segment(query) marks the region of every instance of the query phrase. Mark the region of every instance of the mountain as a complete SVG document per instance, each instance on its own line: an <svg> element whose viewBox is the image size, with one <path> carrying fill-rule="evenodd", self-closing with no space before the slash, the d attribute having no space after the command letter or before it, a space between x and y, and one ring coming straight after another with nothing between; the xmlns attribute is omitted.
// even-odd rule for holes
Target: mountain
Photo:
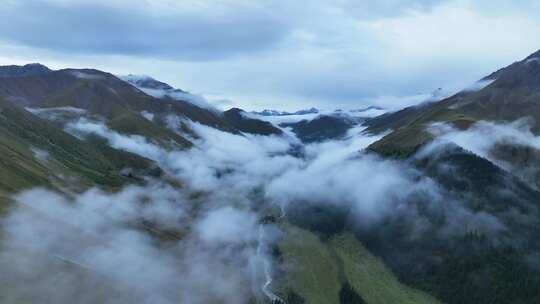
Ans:
<svg viewBox="0 0 540 304"><path fill-rule="evenodd" d="M417 234L413 239L402 236L412 234L416 224L408 223L406 219L390 221L379 231L364 231L358 235L368 249L374 254L381 257L405 284L426 291L446 303L526 303L540 296L528 282L540 282L540 272L529 264L527 256L534 254L540 244L537 240L537 226L540 216L537 203L540 193L524 183L520 179L481 157L455 146L448 146L439 153L415 161L417 168L441 185L446 192L445 199L449 208L453 208L459 199L463 201L465 210L470 210L476 214L488 214L495 220L481 233L481 219L464 228L466 233L450 237L441 236L441 230L444 225L440 214L429 208L430 203L419 198L415 199L411 204L424 204L427 218L441 227ZM504 231L495 236L489 234L498 230L497 225L504 227ZM530 221L519 217L521 213L530 215ZM407 251L406 255L395 254ZM455 215L460 211L454 209ZM508 191L504 195L501 191Z"/></svg>
<svg viewBox="0 0 540 304"><path fill-rule="evenodd" d="M108 73L91 69L66 69L55 71L37 63L23 66L0 66L0 95L3 116L2 127L3 155L6 159L5 166L0 183L0 188L14 190L33 185L43 185L52 183L49 177L55 178L46 171L59 171L43 165L42 161L36 159L32 149L48 156L73 176L83 176L81 183L89 184L93 183L115 187L130 179L119 173L125 168L150 170L154 163L129 153L110 148L102 139L91 137L86 140L79 140L63 131L67 126L82 119L98 123L104 122L107 127L120 134L140 136L166 149L184 149L192 147L191 138L197 136L187 123L191 121L234 134L242 132L261 134L282 134L281 130L266 122L253 119L241 119L232 112L223 114L216 110L201 107L191 102L165 96L159 98L146 94L141 88L189 94L148 77L142 78L131 76L128 82ZM7 160L14 152L20 160L12 164ZM57 154L57 148L68 150L65 154ZM55 144L53 138L61 142Z"/></svg>
<svg viewBox="0 0 540 304"><path fill-rule="evenodd" d="M13 65L0 67L0 77L2 78L15 77L28 76L48 74L48 73L53 72L47 67L37 63L32 63L34 64L29 64L22 66Z"/></svg>
<svg viewBox="0 0 540 304"><path fill-rule="evenodd" d="M0 211L2 227L2 240L0 264L5 265L4 228L4 215L12 210L19 210L10 197L16 193L36 187L43 187L73 197L88 189L96 187L113 197L121 188L130 193L135 185L145 185L156 182L174 186L160 200L175 202L169 196L190 181L171 178L162 172L156 163L139 155L112 148L114 140L138 144L136 151L145 155L146 149L154 152L155 144L167 152L179 152L191 148L196 143L198 134L187 128L171 130L169 118L188 119L216 129L238 135L242 132L248 133L281 135L282 131L270 123L247 117L240 109L219 113L170 96L155 97L148 94L135 86L108 73L89 69L79 70L69 69L39 73L25 71L14 73L12 67L0 67L2 72L12 76L0 78L0 157ZM39 252L21 250L20 256L51 260L52 273L77 273L77 279L70 280L84 285L84 280L103 280L102 275L73 261L71 253L67 257L50 248ZM173 233L154 224L163 212L174 214L173 210L166 209L150 215L150 220L128 220L129 231L153 242L168 247L168 240L179 241L178 233ZM85 220L71 226L63 213L51 216L39 211L40 204L47 209L46 198L39 198L25 209L30 211L37 221L45 218L47 227L55 227L56 231L74 232L78 241L88 236L79 227L93 220ZM18 294L4 282L16 283L17 279L3 276L0 299L5 301L5 295L13 299ZM189 201L184 205L202 206L206 194L189 190L184 190ZM84 123L93 130L94 135L79 136L74 132L68 133L71 124ZM169 87L159 83L146 81L135 85L171 91ZM94 235L89 243L101 243L103 231L89 231ZM120 206L135 202L123 201L124 196L118 195L113 205ZM88 199L97 201L92 208L99 204L99 192L94 192ZM141 206L153 206L150 198L145 197L141 199ZM121 217L130 217L128 208L119 211ZM217 173L224 175L236 168L232 166ZM189 150L203 157L206 150ZM174 205L175 210L183 208L183 204ZM185 222L196 221L188 217ZM190 153L185 153L189 163ZM57 262L61 268L54 268ZM164 195L158 190L157 196ZM61 242L72 244L70 240ZM36 288L37 293L44 292ZM77 209L79 204L72 204Z"/></svg>
<svg viewBox="0 0 540 304"><path fill-rule="evenodd" d="M370 106L365 108L346 110L339 109L330 111L322 111L315 108L293 112L283 112L271 110L267 110L260 112L251 112L251 117L270 122L274 125L283 128L289 128L302 142L307 144L329 140L336 140L343 139L347 134L348 130L370 118L378 116L386 112L383 108L376 106Z"/></svg>
<svg viewBox="0 0 540 304"><path fill-rule="evenodd" d="M223 120L218 113L200 107L190 102L168 98L156 98L145 93L131 84L124 81L111 74L96 70L88 69L66 69L35 74L20 73L8 78L0 78L0 96L17 105L32 108L59 108L70 107L85 110L92 114L98 115L106 119L110 127L125 134L148 135L150 130L157 139L173 139L181 146L190 147L189 140L182 134L173 134L169 127L168 122L171 116L179 117L177 129L185 131L189 137L192 133L184 120L189 120L232 133L238 133L236 129ZM156 123L150 128L143 128L150 123L143 117L142 113L148 113L152 115ZM13 70L13 66L0 67L0 74L6 74ZM161 87L168 86L161 83ZM24 66L18 69L25 70Z"/></svg>
<svg viewBox="0 0 540 304"><path fill-rule="evenodd" d="M224 119L231 125L242 132L247 133L261 135L280 135L284 133L281 130L268 122L252 118L247 115L249 114L240 109L236 108L231 109L226 111L223 114Z"/></svg>
<svg viewBox="0 0 540 304"><path fill-rule="evenodd" d="M253 111L252 113L257 115L266 116L283 116L296 115L317 114L321 111L316 108L312 107L312 108L304 110L300 110L293 112L280 111L274 110L270 110L266 109L260 112Z"/></svg>
<svg viewBox="0 0 540 304"><path fill-rule="evenodd" d="M366 121L367 131L376 134L389 133L368 147L368 151L380 155L411 164L425 176L436 182L446 192L444 196L449 208L455 208L455 201L463 202L465 209L476 214L488 214L497 224L490 225L488 232L480 233L477 228L467 227L469 231L460 237L448 238L439 238L437 230L430 229L426 234L416 234L413 240L404 236L409 235L415 224L407 224L407 219L396 219L385 222L385 229L359 232L358 236L364 245L374 254L381 257L403 282L410 286L429 292L446 303L531 303L539 300L540 296L533 286L540 281L540 273L528 256L535 255L540 245L537 240L538 210L539 193L537 179L540 150L532 143L513 141L519 134L479 133L475 136L507 136L504 140L486 151L487 155L479 155L452 144L448 144L428 153L431 143L435 144L441 135L430 129L436 123L443 124L462 132L477 128L479 121L487 121L503 125L527 117L531 123L540 120L540 50L523 60L514 63L487 76L471 87L443 100L407 108ZM422 211L430 215L430 206L419 197L410 204L426 204ZM441 215L434 214L427 216L432 223L442 223ZM488 235L500 224L505 229L495 237ZM539 124L532 124L532 136L540 134ZM483 138L471 137L472 142L481 142Z"/></svg>
<svg viewBox="0 0 540 304"><path fill-rule="evenodd" d="M161 82L155 79L148 76L141 76L130 74L129 75L121 77L120 78L137 87L140 88L159 90L164 90L166 91L173 90L175 89L171 86L163 82ZM178 89L179 91L183 92L185 92L179 89Z"/></svg>
<svg viewBox="0 0 540 304"><path fill-rule="evenodd" d="M290 116L297 115L322 114L333 114L346 113L358 115L363 115L367 112L372 112L376 114L369 114L370 117L374 115L376 116L382 114L385 110L384 108L377 106L369 106L364 108L355 109L344 111L346 110L337 109L333 111L327 112L329 111L322 111L318 109L313 107L309 109L294 111L296 112L291 112L272 110L267 109L259 112L253 110L251 113L256 115L265 116Z"/></svg>
<svg viewBox="0 0 540 304"><path fill-rule="evenodd" d="M318 115L312 115L312 117L294 116L296 118L289 121L286 119L281 122L277 120L277 124L283 128L290 128L302 142L307 143L320 142L328 140L338 140L343 139L351 128L363 123L372 117L381 115L386 112L382 107L371 106L366 108L353 110L336 110L332 112L328 112ZM290 117L288 116L279 116L282 117Z"/></svg>
<svg viewBox="0 0 540 304"><path fill-rule="evenodd" d="M376 133L392 130L394 131L369 148L373 151L386 155L403 156L409 156L433 138L426 130L426 127L435 122L443 122L448 123L460 129L466 129L478 121L484 120L493 121L513 121L525 117L530 117L536 122L540 121L540 54L536 52L523 60L512 64L483 78L478 82L485 84L478 90L465 90L441 101L407 108L393 113L389 113L370 120L366 124L369 132ZM536 123L531 130L538 135L540 131L540 124Z"/></svg>
<svg viewBox="0 0 540 304"><path fill-rule="evenodd" d="M311 120L304 120L294 123L283 123L279 125L282 127L293 129L292 130L302 142L307 143L320 142L331 139L338 139L342 138L346 135L348 130L358 123L348 117L321 115Z"/></svg>
<svg viewBox="0 0 540 304"><path fill-rule="evenodd" d="M378 106L368 106L368 107L357 109L350 110L350 112L355 113L362 113L370 111L382 111L386 110L382 107Z"/></svg>
<svg viewBox="0 0 540 304"><path fill-rule="evenodd" d="M206 104L203 98L154 79L130 75L122 78L93 69L50 70L42 66L0 67L0 135L0 210L1 230L0 265L21 278L59 274L90 298L95 297L96 281L113 288L97 296L119 295L143 285L143 294L152 300L159 293L177 300L175 278L185 278L186 300L197 292L197 302L215 303L232 294L241 296L233 303L432 303L471 304L536 303L540 301L540 183L540 145L538 124L528 131L524 118L540 119L540 52L495 72L454 96L389 113L377 106L351 110L248 113L237 108L222 112ZM66 194L61 213L33 207L11 208L12 193L39 186ZM26 299L28 286L6 276L0 280L0 298L17 287L16 299ZM44 294L61 295L54 284L30 289L40 297ZM447 135L466 131L469 137L452 143ZM153 270L139 280L131 280L142 269ZM285 127L297 135L302 144L284 134ZM22 268L23 260L41 267ZM13 246L3 246L5 241L21 240ZM114 277L106 272L114 260ZM220 289L206 300L214 284ZM368 135L350 132L364 127ZM39 243L34 235L48 235ZM93 200L107 204L97 209ZM46 196L38 190L37 202ZM69 221L69 215L85 220ZM486 149L475 151L473 143ZM101 188L81 194L86 188ZM42 263L44 256L54 263ZM136 154L113 148L119 146ZM370 142L369 148L355 152Z"/></svg>
<svg viewBox="0 0 540 304"><path fill-rule="evenodd" d="M158 169L151 161L134 154L113 149L99 141L92 142L80 140L66 133L56 126L0 98L0 191L17 191L33 186L64 187L68 185L73 186L72 181L78 180L77 184L83 187L97 184L109 188L114 188L130 182L138 182L133 175L124 174L123 170L129 168L134 169L143 175L155 175Z"/></svg>

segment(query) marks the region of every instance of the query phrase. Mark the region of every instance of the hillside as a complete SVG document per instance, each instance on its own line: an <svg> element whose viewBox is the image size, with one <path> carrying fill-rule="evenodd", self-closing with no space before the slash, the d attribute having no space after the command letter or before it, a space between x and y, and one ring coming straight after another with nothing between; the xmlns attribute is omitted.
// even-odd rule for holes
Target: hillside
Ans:
<svg viewBox="0 0 540 304"><path fill-rule="evenodd" d="M139 89L111 74L96 70L88 69L67 69L55 71L47 70L37 73L29 72L30 66L18 67L19 73L12 73L13 66L0 67L0 74L5 74L9 76L0 78L0 96L11 102L20 106L35 108L58 108L69 107L86 110L90 113L98 115L109 121L116 120L125 120L126 116L140 122L144 119L141 113L151 113L158 124L153 125L154 134L160 137L175 137L179 145L189 146L189 140L179 134L173 136L167 126L167 119L172 115L233 133L237 131L220 118L217 114L186 101L166 99L159 99L148 95ZM124 124L117 131L140 135L149 135L138 132L135 128L127 129ZM179 121L178 129L190 130L183 121ZM116 127L117 123L113 123L111 127Z"/></svg>
<svg viewBox="0 0 540 304"><path fill-rule="evenodd" d="M540 222L540 144L538 124L527 130L527 118L540 119L540 51L482 79L476 86L448 98L369 118L385 110L373 107L350 111L288 113L269 111L257 114L234 108L222 113L205 103L205 99L146 76L117 77L94 69L53 71L40 65L0 66L0 221L36 220L24 234L17 230L21 225L4 224L7 238L0 238L0 249L12 255L0 255L1 265L19 277L33 276L32 267L21 271L9 263L20 255L13 249L35 244L37 250L19 256L41 267L40 261L27 258L45 256L55 261L54 267L78 278L81 273L90 280L63 281L64 286L81 288L90 299L96 298L94 287L101 274L88 269L98 269L109 276L111 288L100 288L99 299L136 286L148 300L162 294L171 302L189 302L195 289L198 303L213 303L231 298L232 303L334 303L339 304L422 303L475 304L535 303L540 301L539 232ZM24 286L8 278L3 280L17 287L15 298L24 298ZM51 210L34 205L42 196L51 202ZM38 297L56 291L45 285L35 290ZM38 243L30 240L43 230L51 236ZM174 283L179 278L190 280L179 292ZM140 276L132 286L132 275L148 271L148 276ZM31 203L17 209L11 202L27 202ZM364 123L367 132L351 132ZM78 229L92 237L83 241ZM58 293L59 298L70 298L70 294ZM115 273L108 273L113 260ZM139 296L127 293L125 300ZM36 273L48 273L46 266ZM56 227L78 227L73 230Z"/></svg>
<svg viewBox="0 0 540 304"><path fill-rule="evenodd" d="M327 140L333 139L337 140L341 139L346 135L348 130L352 128L356 123L352 118L340 116L328 115L321 115L311 120L303 120L293 123L284 123L280 124L281 127L290 128L298 137L302 142L307 143L321 142Z"/></svg>
<svg viewBox="0 0 540 304"><path fill-rule="evenodd" d="M279 245L280 257L287 272L277 283L277 289L281 289L282 298L287 299L289 304L304 303L352 304L419 303L439 303L437 300L426 294L403 285L399 282L392 272L387 269L381 261L369 253L358 241L353 235L346 233L340 234L329 240L323 240L317 235L309 231L285 223L283 227L287 236Z"/></svg>
<svg viewBox="0 0 540 304"><path fill-rule="evenodd" d="M369 149L384 155L409 156L432 138L426 131L426 127L435 122L445 122L461 129L466 129L479 120L498 121L513 121L525 117L530 117L536 122L540 121L540 52L536 52L525 59L495 72L479 81L486 86L478 90L466 90L448 98L437 102L410 107L369 120L366 124L368 132L379 133L388 130L394 131L380 141L372 145ZM540 124L536 123L531 130L536 133L540 133Z"/></svg>
<svg viewBox="0 0 540 304"><path fill-rule="evenodd" d="M232 126L241 131L247 133L261 135L281 135L283 132L278 128L272 125L271 123L248 117L246 112L242 110L237 108L233 108L224 112L223 115L224 119Z"/></svg>
<svg viewBox="0 0 540 304"><path fill-rule="evenodd" d="M0 191L17 191L32 186L47 186L54 187L69 184L70 179L80 180L75 184L82 186L90 186L96 184L110 188L114 188L129 182L138 182L134 177L124 176L121 172L125 167L140 170L142 175L151 174L155 165L150 161L133 154L112 149L105 144L82 141L66 133L61 129L0 98L0 152Z"/></svg>

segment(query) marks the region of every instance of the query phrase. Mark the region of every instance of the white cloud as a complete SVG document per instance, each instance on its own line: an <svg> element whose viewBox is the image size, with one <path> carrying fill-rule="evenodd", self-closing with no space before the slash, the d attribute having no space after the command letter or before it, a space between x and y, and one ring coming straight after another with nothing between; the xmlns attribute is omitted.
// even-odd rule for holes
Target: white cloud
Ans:
<svg viewBox="0 0 540 304"><path fill-rule="evenodd" d="M83 117L73 122L69 122L65 127L66 131L76 136L80 137L89 134L95 134L107 139L112 147L118 149L134 153L153 160L158 160L164 157L167 152L155 144L148 142L146 138L138 135L123 135L117 132L111 130L103 123L89 120Z"/></svg>
<svg viewBox="0 0 540 304"><path fill-rule="evenodd" d="M388 95L402 101L404 97L426 94L440 87L452 91L458 91L499 68L523 58L540 47L540 28L538 4L534 1L519 2L500 0L494 2L460 0L438 1L364 1L360 4L350 1L333 2L313 0L305 2L262 1L258 2L224 1L217 4L203 1L183 1L181 4L159 1L144 4L141 8L147 21L154 25L151 30L160 32L159 24L172 22L171 28L182 28L180 15L201 23L200 27L190 26L189 41L203 39L210 45L219 44L223 37L217 37L216 28L223 32L208 15L231 18L231 26L225 48L209 47L205 42L189 48L174 48L174 52L204 49L203 55L215 55L212 61L183 59L179 60L157 54L152 55L133 51L138 48L118 48L115 53L103 46L111 45L110 37L122 37L128 42L133 42L131 32L136 32L139 26L121 27L120 33L104 35L96 29L99 44L84 54L58 50L59 43L52 43L35 49L28 43L3 43L0 52L11 56L0 56L0 62L6 63L40 61L56 67L92 66L116 73L134 73L151 74L170 83L208 97L219 96L249 110L271 107L289 110L307 106L317 106L331 108L349 108L373 104L376 100ZM114 15L118 19L132 10L142 14L125 1L116 1L112 4L92 1L101 9L124 9L122 14ZM168 44L159 43L164 38L174 40L161 33L157 35L146 34L143 40L151 44L146 50L168 49ZM255 44L261 47L254 51L244 47L268 36L272 43ZM245 38L243 28L257 29L261 28L262 34ZM83 29L75 27L66 29L64 37L80 33ZM240 52L242 56L220 57L224 49L233 53ZM249 14L255 17L248 20L236 16ZM62 5L69 7L74 5L66 1ZM237 20L242 29L236 28ZM261 26L259 18L265 20Z"/></svg>
<svg viewBox="0 0 540 304"><path fill-rule="evenodd" d="M255 214L240 210L235 209L231 207L225 207L219 209L213 210L208 214L198 223L197 228L202 240L206 242L215 243L232 243L232 244L249 242L257 240L257 219ZM232 222L236 224L233 225L229 224Z"/></svg>
<svg viewBox="0 0 540 304"><path fill-rule="evenodd" d="M68 290L76 290L79 301L90 303L100 302L100 296L119 302L168 303L246 303L255 295L272 298L272 261L268 254L269 244L275 241L277 233L270 224L262 226L258 210L278 206L284 210L301 204L305 206L322 205L351 210L352 224L360 228L375 227L383 220L396 217L412 223L410 238L422 235L434 227L415 204L424 202L421 208L445 217L445 224L432 235L441 237L461 235L471 226L483 231L497 232L505 229L491 213L470 211L442 187L407 163L384 159L360 152L367 146L382 137L365 135L361 126L351 129L345 139L303 146L303 157L299 158L287 154L295 141L287 137L242 136L224 132L194 123L189 126L199 135L192 149L170 151L153 144L144 137L123 135L108 129L104 124L83 118L68 125L68 130L80 135L94 133L107 139L111 146L155 159L168 174L177 178L182 186L177 188L151 182L146 186L130 186L112 194L96 189L65 197L44 189L34 189L14 196L19 205L1 222L3 235L0 265L9 278L0 278L18 287L9 293L15 297L50 295L58 304L73 301ZM500 126L484 124L472 129L471 134L463 134L445 126L438 126L439 137L473 148L480 154L489 149L493 139L490 132L496 132L497 140L536 145L537 139L521 125ZM46 274L50 279L35 283L29 296L24 287L30 278ZM155 235L165 232L165 241ZM488 139L479 142L478 137Z"/></svg>
<svg viewBox="0 0 540 304"><path fill-rule="evenodd" d="M493 83L496 79L487 79L485 80L481 80L476 82L469 86L463 89L465 90L462 91L468 92L472 92L479 91L483 89Z"/></svg>
<svg viewBox="0 0 540 304"><path fill-rule="evenodd" d="M199 207L211 208L199 217L193 205L181 190L158 184L151 184L144 187L130 186L113 195L94 189L69 198L43 189L33 189L14 196L17 206L4 218L0 219L3 237L0 246L0 262L4 275L0 279L3 299L36 301L45 297L56 303L96 303L204 303L215 302L236 304L247 303L256 291L250 288L261 288L266 278L251 277L255 267L261 267L265 258L257 252L257 238L258 224L256 215L248 211L226 207L213 207L212 200L199 202ZM46 276L47 280L34 281L30 290L27 284L37 277ZM150 236L155 233L172 239L166 241ZM11 286L9 291L3 290L3 286Z"/></svg>
<svg viewBox="0 0 540 304"><path fill-rule="evenodd" d="M537 181L537 176L540 169L537 165L536 156L540 150L540 138L530 131L534 122L530 119L524 118L510 123L498 122L498 123L483 121L478 122L466 130L459 130L447 124L441 123L437 123L430 126L429 131L438 137L419 152L417 157L422 157L426 155L440 152L449 143L457 145L468 151L488 160L504 170L513 174L532 187L538 189L540 185ZM513 150L508 151L507 147L512 147Z"/></svg>
<svg viewBox="0 0 540 304"><path fill-rule="evenodd" d="M497 162L490 155L491 150L498 144L509 144L521 146L529 146L540 150L540 138L533 134L530 127L531 121L527 119L523 119L510 123L497 123L482 121L475 124L467 130L458 130L449 125L442 123L433 124L429 129L430 132L437 136L436 141L424 149L428 154L431 149L445 143L451 142L482 157Z"/></svg>
<svg viewBox="0 0 540 304"><path fill-rule="evenodd" d="M144 76L130 74L126 76L121 76L119 77L137 88L147 94L154 97L159 98L170 98L179 101L188 102L198 107L212 111L217 113L219 112L206 98L201 95L194 94L169 87L154 88L144 87L139 84L145 80L148 81L155 81L154 79L148 76L142 75Z"/></svg>

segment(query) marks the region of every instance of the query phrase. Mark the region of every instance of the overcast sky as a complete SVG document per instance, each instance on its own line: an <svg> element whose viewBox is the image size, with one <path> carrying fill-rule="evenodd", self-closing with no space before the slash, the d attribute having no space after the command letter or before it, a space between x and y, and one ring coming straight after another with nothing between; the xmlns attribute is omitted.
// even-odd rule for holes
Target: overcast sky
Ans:
<svg viewBox="0 0 540 304"><path fill-rule="evenodd" d="M440 87L450 92L464 87L499 68L521 59L540 48L540 0L310 0L300 1L282 0L40 0L1 0L0 14L0 64L16 64L40 62L52 68L77 67L91 67L119 74L146 74L179 88L206 96L210 101L252 109L273 108L290 110L310 106L325 108L357 108L372 104L397 107L419 100L416 96L429 93Z"/></svg>

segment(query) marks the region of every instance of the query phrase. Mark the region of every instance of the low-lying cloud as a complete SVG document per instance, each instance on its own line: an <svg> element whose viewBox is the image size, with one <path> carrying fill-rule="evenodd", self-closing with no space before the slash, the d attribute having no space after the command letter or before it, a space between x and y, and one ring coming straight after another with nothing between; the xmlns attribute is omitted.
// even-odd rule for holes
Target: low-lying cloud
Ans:
<svg viewBox="0 0 540 304"><path fill-rule="evenodd" d="M5 218L1 219L2 233L0 260L4 275L0 278L2 293L2 301L15 302L26 300L37 301L46 297L49 301L57 303L207 303L211 302L228 303L245 303L252 293L250 282L254 266L251 260L257 256L255 246L257 235L254 227L257 222L254 214L229 207L222 209L217 208L198 218L181 192L166 185L155 184L144 187L128 187L115 194L105 193L94 188L71 198L42 189L29 190L14 197L17 203L14 210ZM235 225L240 225L243 234L235 234ZM239 223L232 221L250 219Z"/></svg>
<svg viewBox="0 0 540 304"><path fill-rule="evenodd" d="M290 153L292 147L298 144L298 140L290 136L259 136L231 134L195 123L188 123L198 137L193 148L184 151L166 148L143 137L117 133L100 122L81 118L66 124L66 130L82 138L90 133L105 138L112 147L139 154L155 161L170 175L181 182L182 187L174 187L150 180L146 186L130 186L111 194L94 188L80 194L63 195L42 189L29 190L15 196L16 206L1 222L3 233L0 261L4 272L11 275L1 280L12 286L9 300L32 299L48 294L58 303L69 303L76 296L68 290L76 290L78 302L209 303L246 303L254 298L278 299L272 291L272 260L268 252L280 231L271 224L263 224L260 219L267 214L260 210L279 209L287 220L289 210L299 206L323 206L347 211L347 224L361 231L376 231L389 221L407 223L409 239L429 236L441 239L463 235L472 229L489 236L505 231L505 225L487 211L473 211L460 201L463 197L453 195L410 163L384 159L361 150L382 137L364 134L361 126L351 129L344 140L305 145L299 155ZM499 140L534 144L532 134L525 132L520 124L499 126L483 122L464 134L441 124L433 128L441 140L452 141L488 158L493 139L477 142L478 133L496 131ZM35 283L30 294L23 283L46 274L50 278ZM422 153L437 153L426 149Z"/></svg>
<svg viewBox="0 0 540 304"><path fill-rule="evenodd" d="M485 214L468 211L458 200L450 209L443 204L449 194L435 182L407 163L383 159L377 156L361 153L363 149L384 135L372 136L363 134L361 126L351 129L344 140L323 142L304 146L301 159L288 153L293 145L297 145L298 141L292 137L237 135L221 131L195 123L190 123L191 128L201 137L194 140L195 147L186 151L169 151L155 144L144 141L138 136L122 135L107 129L102 125L96 126L83 119L81 123L67 127L80 131L98 134L108 139L112 146L145 156L158 162L167 172L183 181L191 191L201 191L209 193L217 200L231 200L248 206L254 193L261 193L267 201L285 211L290 206L296 204L321 204L350 209L363 225L374 225L400 210L409 213L414 210L409 203L411 197L421 196L426 200L430 200L433 211L451 217L448 225L456 228L457 233L462 233L464 229L457 229L462 223L490 222L496 227L496 220ZM452 133L456 142L468 142L468 137L450 132L445 135L440 134L440 140L446 140ZM481 154L478 149L478 154L489 159L487 152ZM420 153L433 153L426 148ZM418 214L407 214L413 218L418 218ZM499 132L503 138L505 133Z"/></svg>
<svg viewBox="0 0 540 304"><path fill-rule="evenodd" d="M460 130L455 128L450 125L442 123L437 123L430 126L429 131L436 136L436 140L423 149L420 153L425 154L436 153L436 150L449 143L455 144L483 158L487 159L501 168L517 176L530 185L536 188L539 186L537 179L540 173L540 137L533 134L532 129L535 122L527 117L513 122L502 122L496 123L492 122L482 121L476 123L466 130Z"/></svg>

